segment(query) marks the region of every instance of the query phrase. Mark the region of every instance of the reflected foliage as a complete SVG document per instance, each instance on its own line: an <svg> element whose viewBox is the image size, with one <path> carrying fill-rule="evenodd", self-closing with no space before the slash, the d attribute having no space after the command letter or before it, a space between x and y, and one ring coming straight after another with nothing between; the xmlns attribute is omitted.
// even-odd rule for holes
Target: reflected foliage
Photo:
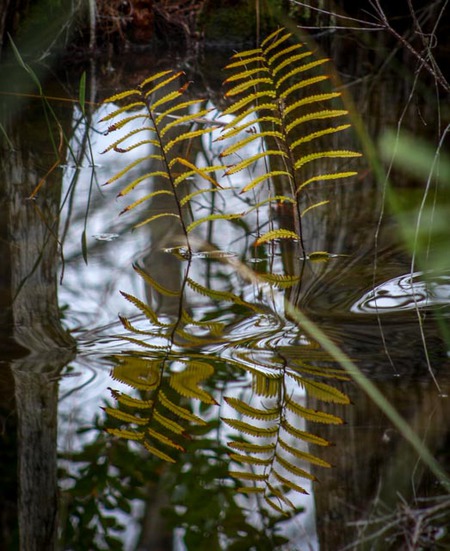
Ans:
<svg viewBox="0 0 450 551"><path fill-rule="evenodd" d="M311 464L327 468L332 465L320 458L319 452L310 453L306 447L318 448L329 445L328 441L316 434L303 429L304 422L335 424L343 423L340 418L326 412L305 407L302 390L320 401L347 404L349 398L326 381L330 379L347 379L341 371L327 366L327 357L313 343L302 338L298 329L264 303L251 302L230 291L209 289L190 277L191 262L187 262L179 297L179 315L169 319L135 297L124 294L143 314L137 324L121 317L126 332L125 340L141 347L142 351L115 357L116 366L112 373L113 378L139 392L137 396L111 389L118 407L105 409L113 425L106 430L114 436L142 443L150 453L167 462L174 463L181 452L185 452L195 426L209 433L208 420L220 423L220 431L228 441L229 459L232 463L230 474L241 483L238 493L261 495L271 508L282 514L296 509L287 495L291 492L307 493L301 479L317 479L307 470ZM187 310L188 301L186 294L188 290L208 298L212 306L202 318L192 317ZM239 334L239 320L247 319L266 327L260 341ZM139 267L134 268L148 285L161 294L175 294L155 281ZM237 397L227 386L228 379L248 382ZM282 347L276 343L279 339L287 341ZM223 412L216 411L219 402Z"/></svg>

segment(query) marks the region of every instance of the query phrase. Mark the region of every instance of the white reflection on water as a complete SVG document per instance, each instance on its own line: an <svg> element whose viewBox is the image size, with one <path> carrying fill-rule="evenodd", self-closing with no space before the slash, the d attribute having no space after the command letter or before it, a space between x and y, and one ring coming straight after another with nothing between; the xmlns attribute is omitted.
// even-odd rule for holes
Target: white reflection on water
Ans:
<svg viewBox="0 0 450 551"><path fill-rule="evenodd" d="M408 274L393 278L377 286L365 294L351 306L352 313L365 313L407 311L419 308L441 307L450 305L450 275L436 275L431 272L416 272L412 274Z"/></svg>

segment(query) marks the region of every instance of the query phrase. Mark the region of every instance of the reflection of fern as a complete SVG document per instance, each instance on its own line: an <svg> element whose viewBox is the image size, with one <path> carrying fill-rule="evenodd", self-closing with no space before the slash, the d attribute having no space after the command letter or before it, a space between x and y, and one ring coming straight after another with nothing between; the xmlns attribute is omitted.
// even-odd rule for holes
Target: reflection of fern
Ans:
<svg viewBox="0 0 450 551"><path fill-rule="evenodd" d="M269 505L279 513L294 507L286 495L290 491L306 493L298 478L316 479L307 470L308 465L330 467L326 461L304 449L306 445L327 446L328 442L320 436L299 428L300 420L317 423L341 423L341 419L331 414L303 407L297 389L302 388L310 395L324 402L347 404L349 398L323 380L329 378L345 379L340 370L308 364L308 353L323 364L327 355L307 344L288 347L295 359L287 363L283 353L269 347L260 348L259 341L242 336L232 340L232 352L225 360L228 369L238 376L248 372L252 381L252 402L246 395L224 399L237 416L224 416L223 421L236 435L229 444L231 460L244 468L231 470L231 475L243 484L239 491L244 493L261 494ZM106 413L117 426L107 429L112 435L141 442L150 453L168 462L175 462L174 452L178 453L186 449L182 439L189 438L190 425L206 425L205 421L188 407L190 400L198 400L207 407L217 403L211 392L199 384L213 386L223 378L223 361L218 354L209 352L207 346L227 342L227 325L212 318L195 320L182 308L183 298L179 293L180 307L179 316L172 320L162 319L147 305L130 295L125 295L144 315L150 326L149 330L137 328L127 318L121 318L125 329L137 336L124 336L126 340L142 347L143 351L117 357L113 377L139 391L142 395L137 397L111 390L118 403L118 408L106 408ZM217 303L238 305L240 316L262 316L268 313L259 306L248 302L230 291L213 291L191 280L186 273L185 280L191 289ZM163 287L141 269L135 268L147 284L160 293L173 292ZM281 329L277 326L269 331L278 337ZM289 277L280 279L286 287ZM222 311L219 306L215 312L218 318ZM297 278L291 278L292 286Z"/></svg>

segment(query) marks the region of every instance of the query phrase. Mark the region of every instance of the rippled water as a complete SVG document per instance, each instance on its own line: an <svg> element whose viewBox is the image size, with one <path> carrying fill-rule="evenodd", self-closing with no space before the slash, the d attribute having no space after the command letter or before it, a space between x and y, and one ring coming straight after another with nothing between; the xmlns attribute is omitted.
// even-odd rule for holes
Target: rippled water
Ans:
<svg viewBox="0 0 450 551"><path fill-rule="evenodd" d="M368 375L426 443L442 465L448 464L449 406L449 341L442 337L450 301L449 271L410 271L411 255L401 238L393 215L381 215L381 191L371 176L340 188L323 187L330 204L305 215L303 231L311 252L306 257L295 240L258 249L254 243L271 219L289 221L290 209L283 204L251 210L244 226L217 219L197 235L192 255L172 226L157 223L133 230L148 212L122 213L128 200L117 196L120 186L103 184L124 167L124 158L113 152L101 154L108 144L102 119L108 112L105 106L94 107L87 125L79 109L71 111L69 125L74 130L70 145L79 165L70 158L61 161L57 176L62 186L60 233L63 253L59 263L58 307L62 323L76 341L76 352L67 364L57 369L59 484L63 496L67 538L64 549L86 549L93 541L101 549L111 549L105 537L114 533L121 542L118 547L133 551L145 532L167 536L173 549L210 549L216 535L223 549L340 549L371 528L371 519L391 515L418 496L431 500L442 491L394 427L318 345L308 332L286 313L286 302L303 310ZM286 421L302 434L303 440L284 427L275 436L286 441L281 461L288 446L315 457L298 458L295 467L304 469L304 475L289 470L283 474L306 492L287 491L295 512L287 519L267 511L255 495L236 494L229 470L241 468L228 443L245 438L253 445L274 443L273 434L262 438L235 424L233 418L266 430ZM119 399L143 400L157 375L154 362L160 362L159 389L207 423L207 428L182 426L182 448L174 465L166 465L136 442L105 431L119 426L113 415ZM214 205L199 198L195 212L246 211L250 206L240 192L250 176L241 172L230 179ZM173 382L192 362L202 365L205 373L185 395ZM205 139L198 163L221 153L218 144ZM124 524L123 533L113 528L112 517ZM213 118L220 114L220 106L210 100ZM163 328L179 321L169 338ZM290 405L271 413L281 399ZM152 278L151 284L138 274L140 268ZM283 535L289 541L278 545L276 535ZM268 465L254 463L256 474ZM156 204L149 205L151 212L159 212ZM171 419L182 423L172 409ZM137 414L130 405L127 414Z"/></svg>

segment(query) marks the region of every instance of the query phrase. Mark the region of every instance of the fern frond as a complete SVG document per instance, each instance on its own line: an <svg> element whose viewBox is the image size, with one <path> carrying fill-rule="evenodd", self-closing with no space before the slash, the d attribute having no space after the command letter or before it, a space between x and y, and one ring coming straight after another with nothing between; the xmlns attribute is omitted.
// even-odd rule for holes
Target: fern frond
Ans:
<svg viewBox="0 0 450 551"><path fill-rule="evenodd" d="M308 212L316 208L329 204L330 200L324 200L326 201L321 201L313 204L304 209L301 214L302 217ZM315 252L308 254L308 258L312 259L311 255L317 254ZM326 256L327 254L326 259L330 259L330 254L325 252Z"/></svg>
<svg viewBox="0 0 450 551"><path fill-rule="evenodd" d="M275 511L280 514L284 516L288 516L288 512L280 506L267 496L265 496L265 500L268 505Z"/></svg>
<svg viewBox="0 0 450 551"><path fill-rule="evenodd" d="M269 427L260 427L249 424L239 420L228 418L222 418L223 423L224 422L232 428L242 433L247 434L258 437L269 437L275 435L278 431L278 425L274 425Z"/></svg>
<svg viewBox="0 0 450 551"><path fill-rule="evenodd" d="M265 488L264 487L252 486L242 486L244 487L239 487L237 490L238 493L245 494L260 494L265 492Z"/></svg>
<svg viewBox="0 0 450 551"><path fill-rule="evenodd" d="M116 181L126 174L131 170L140 164L152 158L151 156L147 155L148 156L141 157L137 159L128 165L123 169L110 178L104 185L106 185L110 184L115 181Z"/></svg>
<svg viewBox="0 0 450 551"><path fill-rule="evenodd" d="M265 420L274 420L280 417L280 409L276 407L268 409L263 409L255 408L251 406L242 400L237 398L229 397L224 397L225 402L238 412L254 419Z"/></svg>
<svg viewBox="0 0 450 551"><path fill-rule="evenodd" d="M154 85L149 89L146 90L144 96L147 98L152 94L158 90L166 86L186 73L182 71L174 72L172 70L165 74L170 74L170 76ZM161 77L151 78L151 81L148 79L144 80L140 85L140 89L144 89L150 82L156 82L154 81ZM151 107L155 108L155 103L153 103ZM164 74L159 76L165 76Z"/></svg>
<svg viewBox="0 0 450 551"><path fill-rule="evenodd" d="M193 221L192 223L187 226L187 233L190 233L194 229L200 225L206 223L216 220L224 220L229 221L239 219L243 217L243 213L234 213L232 214L214 214L203 217Z"/></svg>
<svg viewBox="0 0 450 551"><path fill-rule="evenodd" d="M326 93L310 95L303 98L285 106L283 112L285 116L289 114L300 107L316 103L320 103L334 99L342 96L341 92L329 92L331 93Z"/></svg>
<svg viewBox="0 0 450 551"><path fill-rule="evenodd" d="M298 169L308 163L318 159L329 158L349 158L362 157L361 153L351 151L343 150L333 150L329 151L325 151L314 153L309 154L302 157L295 162L295 168Z"/></svg>
<svg viewBox="0 0 450 551"><path fill-rule="evenodd" d="M119 291L122 296L128 301L139 309L151 322L155 323L159 320L153 309L143 302L132 295L122 291ZM128 320L123 317L123 318L128 326Z"/></svg>
<svg viewBox="0 0 450 551"><path fill-rule="evenodd" d="M281 140L283 139L282 133L278 131L266 131L264 132L258 132L249 136L230 146L220 153L220 157L222 158L230 155L254 141L265 137L270 137Z"/></svg>
<svg viewBox="0 0 450 551"><path fill-rule="evenodd" d="M249 158L243 160L238 163L227 168L225 175L231 175L236 173L248 167L253 164L258 160L272 156L276 157L280 157L287 158L287 154L283 151L279 150L267 150L262 152L255 154Z"/></svg>
<svg viewBox="0 0 450 551"><path fill-rule="evenodd" d="M167 398L163 391L160 391L158 395L159 401L162 405L177 416L195 424L204 426L208 423L201 418L191 412L185 408L181 406L176 404Z"/></svg>
<svg viewBox="0 0 450 551"><path fill-rule="evenodd" d="M180 216L177 214L168 212L164 212L156 215L154 215L135 225L134 228L142 227L142 226L152 222L156 220L157 219L165 217L173 217L179 220L180 220Z"/></svg>
<svg viewBox="0 0 450 551"><path fill-rule="evenodd" d="M144 440L143 444L146 449L153 455L154 455L160 459L170 463L176 463L176 460L167 454L163 452L157 448L153 446L148 442Z"/></svg>
<svg viewBox="0 0 450 551"><path fill-rule="evenodd" d="M207 127L209 128L204 128L197 130L193 130L180 134L170 141L164 145L164 152L167 154L173 147L176 144L183 141L188 141L201 136L211 133L215 128Z"/></svg>
<svg viewBox="0 0 450 551"><path fill-rule="evenodd" d="M141 90L147 86L149 84L173 72L173 70L169 69L168 70L164 70L157 73L151 75L141 82L139 86Z"/></svg>
<svg viewBox="0 0 450 551"><path fill-rule="evenodd" d="M152 106L152 110L155 110L161 107L161 106L173 101L182 95L182 93L181 92L177 90L170 93L156 101L152 103L151 108Z"/></svg>
<svg viewBox="0 0 450 551"><path fill-rule="evenodd" d="M136 89L131 89L113 95L109 97L104 100L104 103L114 103L128 97L135 96L140 96L141 94L140 90Z"/></svg>
<svg viewBox="0 0 450 551"><path fill-rule="evenodd" d="M298 234L290 230L282 229L278 229L276 230L272 230L259 237L255 242L255 246L258 246L264 243L278 239L291 239L298 240L299 238Z"/></svg>
<svg viewBox="0 0 450 551"><path fill-rule="evenodd" d="M234 450L246 452L251 453L261 454L272 453L275 451L275 444L271 443L266 445L252 443L244 441L231 441L233 442L228 442L228 446Z"/></svg>
<svg viewBox="0 0 450 551"><path fill-rule="evenodd" d="M207 404L217 404L216 400L206 391L198 387L199 383L209 378L214 373L214 369L208 362L194 361L190 361L184 371L172 373L169 382L170 386L181 395L190 398L197 399Z"/></svg>
<svg viewBox="0 0 450 551"><path fill-rule="evenodd" d="M319 75L295 83L285 90L280 93L280 98L285 101L293 94L308 87L325 81L329 79L329 75Z"/></svg>
<svg viewBox="0 0 450 551"><path fill-rule="evenodd" d="M326 63L330 61L328 58L324 58L311 62L309 64L303 65L296 67L279 79L277 83L278 88L287 80L292 78L292 77L311 69L315 68Z"/></svg>
<svg viewBox="0 0 450 551"><path fill-rule="evenodd" d="M296 276L292 276L283 274L267 273L261 273L257 275L265 281L278 288L283 289L289 288L295 285L300 281L300 277Z"/></svg>
<svg viewBox="0 0 450 551"><path fill-rule="evenodd" d="M155 336L155 331L140 330L135 327L134 326L128 319L123 316L119 315L119 318L123 326L126 330L131 332L135 334L150 336Z"/></svg>
<svg viewBox="0 0 450 551"><path fill-rule="evenodd" d="M141 204L157 196L163 195L167 195L172 196L174 195L172 191L168 190L158 190L144 196L130 204L122 210L119 214L121 215L135 208Z"/></svg>
<svg viewBox="0 0 450 551"><path fill-rule="evenodd" d="M143 126L132 130L111 144L105 149L100 153L103 154L111 150L117 150L117 146L125 141L129 138L141 132L154 131L152 127L147 126ZM162 157L159 155L153 155L150 157L158 160L162 160ZM125 151L120 149L119 152Z"/></svg>
<svg viewBox="0 0 450 551"><path fill-rule="evenodd" d="M241 53L237 55L240 59L229 64L225 66L225 69L234 69L249 66L254 63L258 64L265 61L265 58L261 56L261 49L250 56L246 56ZM235 57L233 55L232 59ZM240 58L244 57L244 59Z"/></svg>
<svg viewBox="0 0 450 551"><path fill-rule="evenodd" d="M117 197L125 196L143 181L153 177L160 177L168 181L170 178L169 174L165 171L154 171L145 174L137 178L130 183L124 188L120 192ZM155 192L151 194L150 193L149 197L153 197L159 193ZM162 190L166 193L173 195L173 192Z"/></svg>
<svg viewBox="0 0 450 551"><path fill-rule="evenodd" d="M317 479L314 475L295 465L290 462L278 454L276 454L276 458L279 464L287 471L299 477L308 479L312 481L317 481Z"/></svg>
<svg viewBox="0 0 450 551"><path fill-rule="evenodd" d="M229 456L231 460L241 463L259 466L267 466L271 464L273 460L272 458L265 459L254 457L253 456L234 453L230 453Z"/></svg>
<svg viewBox="0 0 450 551"><path fill-rule="evenodd" d="M176 104L169 107L164 111L159 113L155 120L156 125L160 125L164 118L178 111L187 109L195 105L199 104L199 99L195 99L182 102L177 102ZM178 116L177 119L178 121Z"/></svg>
<svg viewBox="0 0 450 551"><path fill-rule="evenodd" d="M134 271L152 288L159 293L165 296L172 297L180 297L180 290L172 290L162 285L149 275L146 271L141 268L135 263L133 266Z"/></svg>
<svg viewBox="0 0 450 551"><path fill-rule="evenodd" d="M325 181L349 177L357 175L357 172L351 171L346 172L340 172L323 174L319 174L310 178L305 181L297 188L296 193L299 193L299 191L308 185L314 182L321 181Z"/></svg>
<svg viewBox="0 0 450 551"><path fill-rule="evenodd" d="M208 167L198 167L186 159L179 157L174 158L169 165L171 167L176 163L180 164L190 169L193 173L197 174L202 178L210 182L216 187L221 188L221 187L208 173L216 170L223 167L218 166ZM179 177L173 182L176 187L180 182Z"/></svg>
<svg viewBox="0 0 450 551"><path fill-rule="evenodd" d="M310 395L322 401L343 404L350 404L350 400L348 396L339 390L327 384L309 379L304 378L300 376L295 376L294 378L306 391Z"/></svg>
<svg viewBox="0 0 450 551"><path fill-rule="evenodd" d="M328 413L323 412L303 407L289 398L286 402L286 406L290 411L299 416L302 417L308 421L329 424L341 424L344 422L341 418Z"/></svg>
<svg viewBox="0 0 450 551"><path fill-rule="evenodd" d="M327 135L333 134L350 128L351 124L344 124L336 127L330 127L319 131L313 132L304 136L293 142L290 146L291 152L298 146L309 142Z"/></svg>
<svg viewBox="0 0 450 551"><path fill-rule="evenodd" d="M246 79L260 73L269 73L268 68L263 66L259 66L253 69L244 70L232 75L225 80L223 84L228 84L228 83Z"/></svg>
<svg viewBox="0 0 450 551"><path fill-rule="evenodd" d="M102 122L106 122L127 111L133 110L134 109L138 107L140 108L144 108L145 106L145 102L141 101L137 101L132 103L131 103L121 107L111 112L105 116L99 121Z"/></svg>
<svg viewBox="0 0 450 551"><path fill-rule="evenodd" d="M289 489L294 491L305 495L309 495L309 494L305 489L279 474L274 468L271 472L277 479L282 484Z"/></svg>
<svg viewBox="0 0 450 551"><path fill-rule="evenodd" d="M140 390L151 390L159 385L161 373L160 370L161 360L149 360L131 356L127 356L121 359L121 364L115 366L112 372L112 377L117 380L134 388Z"/></svg>
<svg viewBox="0 0 450 551"><path fill-rule="evenodd" d="M266 173L254 179L241 190L240 193L241 194L245 193L251 189L252 189L268 179L276 178L278 176L285 176L289 178L291 176L289 172L280 170L275 170ZM295 203L295 200L291 199L292 198L286 196L282 198L280 197L269 198L266 202L272 200L283 200ZM256 208L259 205L255 205Z"/></svg>
<svg viewBox="0 0 450 551"><path fill-rule="evenodd" d="M233 114L241 109L254 102L262 98L275 99L276 95L275 91L271 90L268 90L256 93L247 96L238 101L227 108L222 112L222 116L224 115ZM256 106L254 109L256 110Z"/></svg>
<svg viewBox="0 0 450 551"><path fill-rule="evenodd" d="M286 451L297 458L313 464L328 468L331 468L332 465L326 461L311 454L293 447L288 444L280 438L278 440L278 444Z"/></svg>
<svg viewBox="0 0 450 551"><path fill-rule="evenodd" d="M242 480L258 482L263 482L267 480L268 478L268 474L260 474L244 471L229 471L229 475L235 478Z"/></svg>
<svg viewBox="0 0 450 551"><path fill-rule="evenodd" d="M154 421L163 426L172 432L179 435L183 435L184 437L188 437L188 436L183 426L162 414L157 410L155 410L153 416Z"/></svg>
<svg viewBox="0 0 450 551"><path fill-rule="evenodd" d="M225 93L226 97L231 97L240 94L244 92L250 88L256 88L263 83L268 84L273 84L272 79L267 77L261 77L257 78L252 78L244 82L234 86Z"/></svg>
<svg viewBox="0 0 450 551"><path fill-rule="evenodd" d="M328 110L317 111L308 113L302 116L297 118L286 126L286 132L289 133L290 132L299 125L313 121L328 119L348 115L348 111L344 109L326 109Z"/></svg>
<svg viewBox="0 0 450 551"><path fill-rule="evenodd" d="M130 440L136 441L140 441L144 439L144 433L135 431L121 429L109 428L105 428L106 432L114 436L125 439Z"/></svg>
<svg viewBox="0 0 450 551"><path fill-rule="evenodd" d="M154 404L154 400L144 400L130 396L122 392L109 388L112 396L120 403L131 408L138 409L151 409Z"/></svg>
<svg viewBox="0 0 450 551"><path fill-rule="evenodd" d="M174 441L165 435L158 432L152 428L148 428L147 431L147 435L156 440L167 446L178 450L183 452L186 451L184 447Z"/></svg>
<svg viewBox="0 0 450 551"><path fill-rule="evenodd" d="M119 420L139 425L143 425L148 424L150 418L142 418L123 411L115 408L105 407L101 409L103 409L109 416Z"/></svg>

